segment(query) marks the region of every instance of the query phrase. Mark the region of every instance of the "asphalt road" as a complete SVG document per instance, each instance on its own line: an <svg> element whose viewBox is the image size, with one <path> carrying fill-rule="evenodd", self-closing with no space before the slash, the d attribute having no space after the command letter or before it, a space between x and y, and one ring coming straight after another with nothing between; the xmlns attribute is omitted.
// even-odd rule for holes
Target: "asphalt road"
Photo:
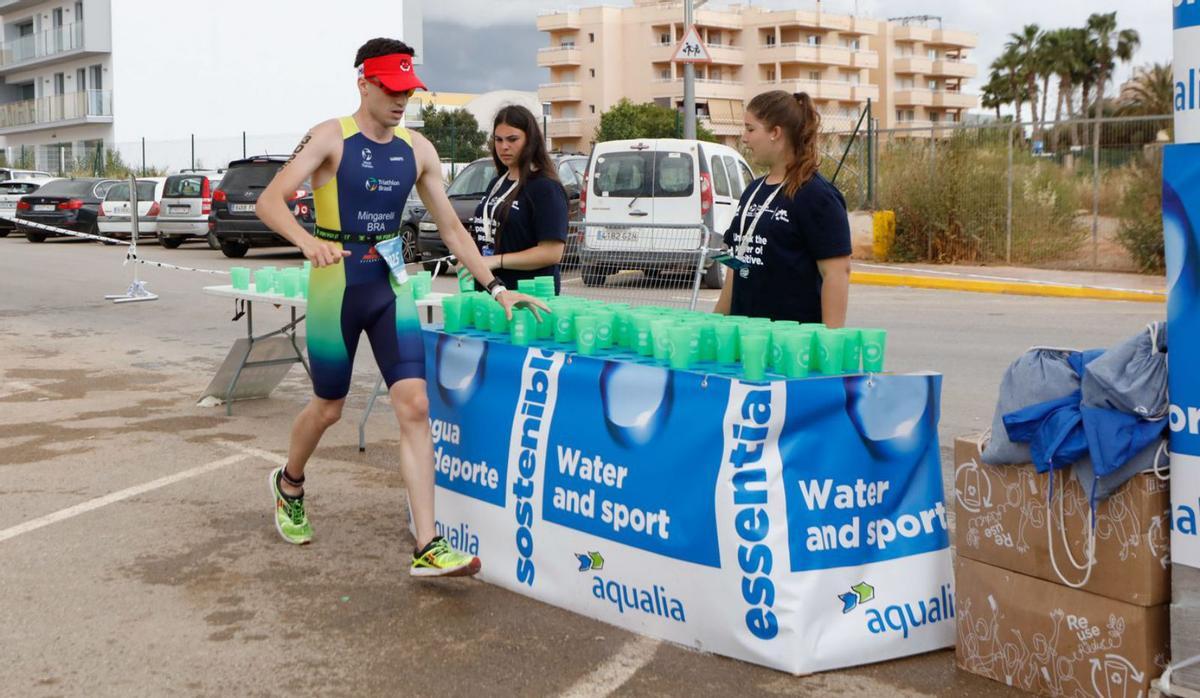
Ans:
<svg viewBox="0 0 1200 698"><path fill-rule="evenodd" d="M360 351L346 419L327 434L310 471L310 505L319 540L305 549L284 545L272 529L264 475L286 449L289 423L310 392L301 370L294 369L271 399L239 404L232 419L218 409L196 407L196 400L243 325L231 321L233 302L200 295L215 276L147 268L141 272L160 300L114 307L102 297L126 288L133 270L121 266L124 250L88 242L54 241L39 245L12 238L0 240L0 600L0 694L25 696L246 695L655 695L1008 696L1010 689L954 669L951 651L801 678L652 641L475 581L412 583L405 570L409 541L402 483L395 465L396 431L387 410L377 411L370 424L371 449L358 453L356 423L375 373L370 351ZM938 370L945 375L941 435L946 470L953 437L986 428L1002 370L1029 345L1089 347L1112 345L1163 314L1160 305L1043 299L854 286L849 323L888 328L890 370ZM236 263L198 244L171 251L146 246L143 257L223 270ZM299 257L279 251L254 251L249 264L297 264ZM282 323L284 311L270 311L258 321ZM652 291L618 288L611 294L646 295ZM685 283L668 293L687 299Z"/></svg>

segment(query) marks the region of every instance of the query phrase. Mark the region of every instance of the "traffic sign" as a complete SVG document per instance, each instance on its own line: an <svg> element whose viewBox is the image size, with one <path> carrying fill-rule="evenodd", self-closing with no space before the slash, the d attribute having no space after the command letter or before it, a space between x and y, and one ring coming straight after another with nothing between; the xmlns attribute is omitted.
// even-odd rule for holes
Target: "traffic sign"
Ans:
<svg viewBox="0 0 1200 698"><path fill-rule="evenodd" d="M692 25L687 31L675 51L672 61L682 63L711 63L712 59L708 49L702 40L696 27Z"/></svg>

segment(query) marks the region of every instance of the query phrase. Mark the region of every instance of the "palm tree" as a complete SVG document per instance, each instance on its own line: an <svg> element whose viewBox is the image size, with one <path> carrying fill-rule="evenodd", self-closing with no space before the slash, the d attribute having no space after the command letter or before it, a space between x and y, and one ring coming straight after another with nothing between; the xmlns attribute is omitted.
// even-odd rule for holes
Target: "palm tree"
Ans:
<svg viewBox="0 0 1200 698"><path fill-rule="evenodd" d="M986 109L995 109L997 120L1001 119L1001 107L1012 102L1014 98L1010 82L1006 76L993 69L988 82L984 86L982 90L981 106Z"/></svg>
<svg viewBox="0 0 1200 698"><path fill-rule="evenodd" d="M1095 85L1097 90L1096 107L1097 117L1102 116L1106 87L1118 60L1125 62L1131 61L1134 53L1140 45L1140 37L1136 30L1129 29L1117 30L1116 11L1109 13L1093 13L1087 20L1087 33L1094 52L1094 65L1096 73ZM1100 129L1097 121L1094 136L1094 146L1098 151L1100 144Z"/></svg>
<svg viewBox="0 0 1200 698"><path fill-rule="evenodd" d="M1119 98L1119 113L1124 115L1153 116L1171 114L1174 107L1174 96L1175 86L1171 63L1161 64L1157 63L1137 69L1132 79L1124 85Z"/></svg>
<svg viewBox="0 0 1200 698"><path fill-rule="evenodd" d="M991 66L993 79L997 78L1008 84L1003 93L1008 97L1005 103L1011 102L1014 104L1015 120L1020 121L1021 108L1023 103L1021 86L1022 78L1021 71L1022 67L1020 55L1011 46L1007 46L1004 52L994 60Z"/></svg>
<svg viewBox="0 0 1200 698"><path fill-rule="evenodd" d="M1034 123L1034 130L1037 131L1038 117L1037 105L1038 93L1037 83L1039 63L1038 45L1042 33L1037 24L1029 24L1024 27L1022 32L1010 34L1010 41L1005 44L1006 53L1011 50L1018 59L1020 73L1025 83L1025 93L1030 102L1031 119ZM1020 117L1018 108L1018 122Z"/></svg>

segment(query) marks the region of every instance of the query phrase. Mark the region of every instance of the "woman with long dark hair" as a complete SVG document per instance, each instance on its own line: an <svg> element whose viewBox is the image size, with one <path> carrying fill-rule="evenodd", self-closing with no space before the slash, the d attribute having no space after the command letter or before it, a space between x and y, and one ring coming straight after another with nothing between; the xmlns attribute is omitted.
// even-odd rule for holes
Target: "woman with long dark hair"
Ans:
<svg viewBox="0 0 1200 698"><path fill-rule="evenodd" d="M491 270L507 287L516 288L520 280L553 275L559 287L559 267L568 233L568 199L549 155L537 120L530 110L518 105L503 107L495 116L490 149L498 174L487 186L485 196L476 209L473 228L476 241Z"/></svg>
<svg viewBox="0 0 1200 698"><path fill-rule="evenodd" d="M746 187L725 238L733 258L729 263L732 282L725 284L715 310L720 313L825 324L834 329L845 324L849 285L851 242L846 203L841 193L818 172L819 156L817 140L820 118L808 94L773 91L757 95L746 107L743 140L755 161L769 172Z"/></svg>

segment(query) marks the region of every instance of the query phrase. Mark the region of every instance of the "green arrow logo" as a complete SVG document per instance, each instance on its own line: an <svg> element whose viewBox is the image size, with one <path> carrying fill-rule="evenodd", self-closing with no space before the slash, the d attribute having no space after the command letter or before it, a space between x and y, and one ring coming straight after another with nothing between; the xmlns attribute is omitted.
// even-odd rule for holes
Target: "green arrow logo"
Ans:
<svg viewBox="0 0 1200 698"><path fill-rule="evenodd" d="M868 584L864 581L852 586L850 589L857 595L859 604L862 604L871 601L874 597L875 592L874 587Z"/></svg>
<svg viewBox="0 0 1200 698"><path fill-rule="evenodd" d="M591 563L591 569L595 570L599 570L603 569L604 563L604 559L599 552L589 552L589 556Z"/></svg>

